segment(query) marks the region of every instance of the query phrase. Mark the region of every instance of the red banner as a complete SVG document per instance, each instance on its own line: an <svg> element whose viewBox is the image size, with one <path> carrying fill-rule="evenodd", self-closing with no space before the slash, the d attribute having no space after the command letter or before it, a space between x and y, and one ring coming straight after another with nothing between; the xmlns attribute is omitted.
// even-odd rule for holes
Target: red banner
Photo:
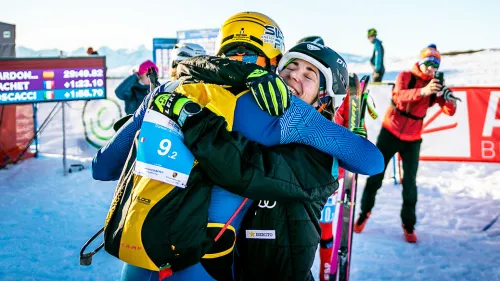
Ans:
<svg viewBox="0 0 500 281"><path fill-rule="evenodd" d="M26 146L34 135L34 122L32 104L27 105L0 105L0 167L12 162L20 161L21 153L25 150ZM28 150L21 158L24 159L33 156Z"/></svg>
<svg viewBox="0 0 500 281"><path fill-rule="evenodd" d="M482 162L491 162L500 163L500 88L496 87L454 87L452 90L456 96L462 99L462 102L458 102L457 111L455 115L451 117L444 115L437 105L430 109L424 122L423 135L422 133L423 141L421 153L421 160L442 161L459 161Z"/></svg>

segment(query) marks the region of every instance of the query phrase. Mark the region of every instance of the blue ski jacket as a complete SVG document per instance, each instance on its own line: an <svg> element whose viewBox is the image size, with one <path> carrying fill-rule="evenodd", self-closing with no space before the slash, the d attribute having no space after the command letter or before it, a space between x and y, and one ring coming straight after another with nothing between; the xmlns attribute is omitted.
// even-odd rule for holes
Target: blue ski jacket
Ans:
<svg viewBox="0 0 500 281"><path fill-rule="evenodd" d="M370 60L371 65L373 66L374 72L380 73L384 71L385 71L384 62L384 49L382 45L382 43L379 39L375 38L374 43L373 41L374 47L372 56Z"/></svg>

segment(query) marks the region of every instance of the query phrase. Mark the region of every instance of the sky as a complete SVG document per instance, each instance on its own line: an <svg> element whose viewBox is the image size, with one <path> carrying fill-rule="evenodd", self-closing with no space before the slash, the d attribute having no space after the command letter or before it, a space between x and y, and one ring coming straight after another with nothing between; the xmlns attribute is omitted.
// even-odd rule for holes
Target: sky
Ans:
<svg viewBox="0 0 500 281"><path fill-rule="evenodd" d="M245 1L223 0L160 0L143 0L139 1L125 0L87 0L83 1L63 0L18 0L0 0L0 22L16 24L17 45L39 50L53 48L69 51L82 47L92 46L96 48L107 46L114 49L123 48L132 49L143 45L152 50L152 38L175 37L176 31L181 30L209 28L219 28L226 18L241 11L257 11L268 15L278 23L284 34L287 50L299 39L308 35L322 35L327 45L339 52L370 56L373 48L366 38L367 30L373 27L377 29L388 57L400 57L417 56L420 50L430 43L435 43L441 51L446 51L487 48L500 48L500 38L496 30L500 25L500 18L496 14L500 9L500 0L477 0L473 1L457 0L430 1L426 0L412 1L381 0L377 1L297 0L278 1L262 0Z"/></svg>

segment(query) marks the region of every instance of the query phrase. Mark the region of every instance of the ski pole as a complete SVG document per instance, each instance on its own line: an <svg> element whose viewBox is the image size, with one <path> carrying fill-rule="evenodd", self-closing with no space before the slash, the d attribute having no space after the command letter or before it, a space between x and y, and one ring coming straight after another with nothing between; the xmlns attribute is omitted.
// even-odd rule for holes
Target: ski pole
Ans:
<svg viewBox="0 0 500 281"><path fill-rule="evenodd" d="M233 214L225 224L221 230L219 232L215 238L214 241L217 242L218 240L222 235L236 216L241 210L245 204L248 200L248 198L245 198Z"/></svg>

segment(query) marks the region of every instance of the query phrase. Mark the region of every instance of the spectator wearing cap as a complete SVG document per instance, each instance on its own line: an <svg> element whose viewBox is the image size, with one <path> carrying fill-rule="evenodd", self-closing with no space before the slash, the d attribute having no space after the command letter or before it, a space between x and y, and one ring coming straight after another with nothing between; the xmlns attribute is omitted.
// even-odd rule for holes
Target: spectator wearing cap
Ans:
<svg viewBox="0 0 500 281"><path fill-rule="evenodd" d="M381 82L385 72L384 61L384 49L382 45L382 41L377 38L377 33L376 29L372 28L368 30L368 39L374 46L372 56L370 60L373 70L373 82Z"/></svg>
<svg viewBox="0 0 500 281"><path fill-rule="evenodd" d="M115 93L117 97L125 102L125 114L133 114L140 105L145 97L149 92L151 82L147 74L149 68L154 68L158 73L158 68L151 60L147 60L140 64L139 69L134 73L128 77L116 88Z"/></svg>
<svg viewBox="0 0 500 281"><path fill-rule="evenodd" d="M453 116L456 110L455 98L447 87L441 85L439 80L433 77L440 65L441 56L435 45L432 44L422 50L418 61L413 66L411 70L401 72L397 76L395 86L392 93L392 104L387 110L376 145L383 154L386 168L392 156L398 153L402 159L404 173L402 181L402 193L403 201L402 208L400 213L404 235L407 242L413 243L417 242L417 237L415 232L416 216L417 190L416 182L420 150L422 139L421 134L423 127L423 121L429 108L438 104L446 115ZM377 192L382 185L385 169L382 173L369 177L366 182L361 201L361 213L354 226L354 232L362 232L374 206Z"/></svg>

